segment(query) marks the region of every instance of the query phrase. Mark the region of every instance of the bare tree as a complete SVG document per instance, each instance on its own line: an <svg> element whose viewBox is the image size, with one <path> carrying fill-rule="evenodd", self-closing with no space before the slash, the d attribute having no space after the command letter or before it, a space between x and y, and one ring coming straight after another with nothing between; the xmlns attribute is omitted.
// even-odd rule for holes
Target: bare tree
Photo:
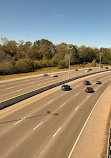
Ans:
<svg viewBox="0 0 111 158"><path fill-rule="evenodd" d="M7 37L1 37L1 42L5 45L6 43L7 45L9 41Z"/></svg>

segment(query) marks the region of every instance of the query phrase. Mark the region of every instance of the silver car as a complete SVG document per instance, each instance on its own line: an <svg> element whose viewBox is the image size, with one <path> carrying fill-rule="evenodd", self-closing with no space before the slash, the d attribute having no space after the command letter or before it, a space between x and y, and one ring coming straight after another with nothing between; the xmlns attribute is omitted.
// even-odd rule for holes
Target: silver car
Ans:
<svg viewBox="0 0 111 158"><path fill-rule="evenodd" d="M58 77L57 74L51 74L52 77Z"/></svg>
<svg viewBox="0 0 111 158"><path fill-rule="evenodd" d="M40 75L44 77L47 76L49 75L47 73L44 73Z"/></svg>

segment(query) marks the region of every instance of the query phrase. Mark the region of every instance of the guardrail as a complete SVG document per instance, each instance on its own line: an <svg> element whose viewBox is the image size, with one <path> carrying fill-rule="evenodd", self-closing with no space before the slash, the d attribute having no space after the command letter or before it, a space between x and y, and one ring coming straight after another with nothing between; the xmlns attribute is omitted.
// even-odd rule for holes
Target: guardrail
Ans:
<svg viewBox="0 0 111 158"><path fill-rule="evenodd" d="M42 87L38 89L32 90L34 91L30 91L26 93L24 93L19 95L8 99L1 102L0 103L0 110L16 103L26 99L40 93L53 88L66 83L80 78L88 76L99 73L107 71L110 71L110 69L106 70L104 70L96 72L90 73L83 75L79 76L69 79L62 81L49 85L45 86L47 87Z"/></svg>

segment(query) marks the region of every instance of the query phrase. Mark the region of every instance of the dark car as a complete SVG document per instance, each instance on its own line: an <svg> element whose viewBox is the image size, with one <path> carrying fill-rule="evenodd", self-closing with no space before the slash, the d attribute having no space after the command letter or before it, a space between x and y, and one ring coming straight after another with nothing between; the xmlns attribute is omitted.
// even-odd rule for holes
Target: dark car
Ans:
<svg viewBox="0 0 111 158"><path fill-rule="evenodd" d="M108 67L105 67L105 69L108 69Z"/></svg>
<svg viewBox="0 0 111 158"><path fill-rule="evenodd" d="M102 84L102 82L100 81L96 81L96 84Z"/></svg>
<svg viewBox="0 0 111 158"><path fill-rule="evenodd" d="M71 89L69 85L62 85L61 90L62 90L66 91L71 90Z"/></svg>
<svg viewBox="0 0 111 158"><path fill-rule="evenodd" d="M78 71L78 69L74 69L74 71Z"/></svg>
<svg viewBox="0 0 111 158"><path fill-rule="evenodd" d="M88 81L86 80L82 83L85 85L90 85L92 84Z"/></svg>
<svg viewBox="0 0 111 158"><path fill-rule="evenodd" d="M92 71L92 69L89 69L89 71Z"/></svg>
<svg viewBox="0 0 111 158"><path fill-rule="evenodd" d="M85 92L90 93L94 92L93 88L91 87L87 87L85 90Z"/></svg>

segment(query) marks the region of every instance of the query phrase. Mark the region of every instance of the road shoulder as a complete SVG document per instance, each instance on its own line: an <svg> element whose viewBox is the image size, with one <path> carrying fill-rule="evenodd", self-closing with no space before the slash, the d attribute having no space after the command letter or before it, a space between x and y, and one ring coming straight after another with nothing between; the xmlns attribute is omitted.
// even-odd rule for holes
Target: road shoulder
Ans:
<svg viewBox="0 0 111 158"><path fill-rule="evenodd" d="M110 85L102 96L98 102L96 107L93 112L84 130L83 131L81 136L73 152L72 157L73 158L101 158L101 156L103 152L105 144L106 134L106 125L108 120L108 116L110 112L111 104L111 85Z"/></svg>

